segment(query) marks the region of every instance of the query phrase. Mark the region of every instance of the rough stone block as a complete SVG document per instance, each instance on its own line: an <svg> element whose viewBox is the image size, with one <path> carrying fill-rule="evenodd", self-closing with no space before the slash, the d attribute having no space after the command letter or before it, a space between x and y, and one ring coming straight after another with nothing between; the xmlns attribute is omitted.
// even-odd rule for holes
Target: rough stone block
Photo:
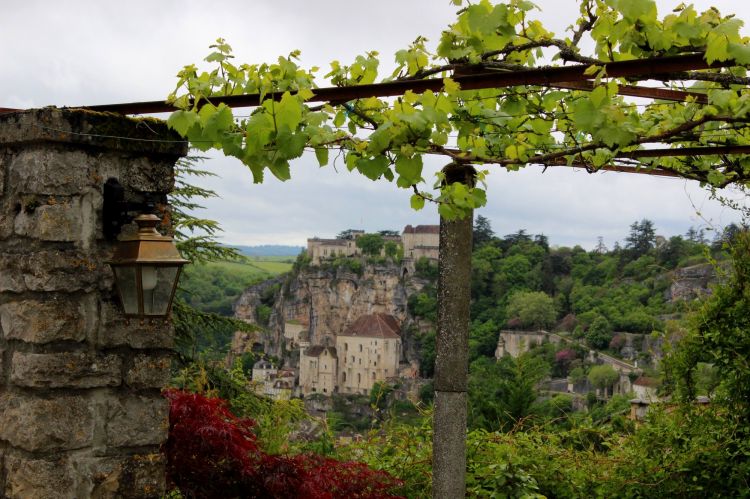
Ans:
<svg viewBox="0 0 750 499"><path fill-rule="evenodd" d="M143 321L136 319L126 320L116 304L111 302L102 302L100 326L97 338L97 346L105 347L129 346L136 349L143 349L160 348L171 349L174 345L174 331L171 324L161 319L147 319Z"/></svg>
<svg viewBox="0 0 750 499"><path fill-rule="evenodd" d="M7 303L0 306L0 325L6 339L16 339L29 343L42 344L54 341L70 340L79 342L85 340L87 332L94 329L97 318L97 309L96 298L93 294L77 300L54 297L44 301L28 300Z"/></svg>
<svg viewBox="0 0 750 499"><path fill-rule="evenodd" d="M8 253L0 254L0 292L7 291L13 292L34 291L64 291L68 292L81 291L91 291L99 287L104 288L111 287L112 279L111 269L102 260L99 255L73 250L48 250L31 253Z"/></svg>
<svg viewBox="0 0 750 499"><path fill-rule="evenodd" d="M13 218L9 213L4 213L0 211L0 240L4 240L8 238L12 235L13 231ZM0 206L0 210L2 210L2 206Z"/></svg>
<svg viewBox="0 0 750 499"><path fill-rule="evenodd" d="M78 396L60 396L50 399L6 393L0 397L0 438L9 442L12 446L32 452L41 451L56 451L82 448L90 445L93 437L94 419L94 412L85 398Z"/></svg>
<svg viewBox="0 0 750 499"><path fill-rule="evenodd" d="M165 387L169 383L171 360L171 356L167 355L151 355L143 354L138 355L134 358L132 367L127 372L125 378L125 383L129 386L136 389L161 388Z"/></svg>
<svg viewBox="0 0 750 499"><path fill-rule="evenodd" d="M41 146L24 148L10 161L9 170L9 183L15 192L21 194L50 195L68 195L81 194L91 188L100 188L101 180L95 175L97 159L80 150L65 150Z"/></svg>
<svg viewBox="0 0 750 499"><path fill-rule="evenodd" d="M174 160L148 158L141 156L120 156L111 158L106 162L100 163L100 173L103 178L115 177L124 186L127 191L151 192L168 193L174 188L174 175L173 170Z"/></svg>
<svg viewBox="0 0 750 499"><path fill-rule="evenodd" d="M168 401L159 395L153 397L141 396L131 396L108 400L106 404L105 424L106 444L111 447L130 447L154 445L161 445L167 439L169 420L168 422L169 408Z"/></svg>
<svg viewBox="0 0 750 499"><path fill-rule="evenodd" d="M5 156L0 156L0 196L2 196L4 192L5 182L5 167L6 165Z"/></svg>
<svg viewBox="0 0 750 499"><path fill-rule="evenodd" d="M14 385L35 388L88 388L121 385L122 359L116 355L95 355L88 353L58 353L42 354L15 352L12 358L10 380Z"/></svg>
<svg viewBox="0 0 750 499"><path fill-rule="evenodd" d="M47 202L53 204L42 204L38 206L21 210L15 219L15 234L35 238L45 241L76 241L80 239L83 232L83 213L80 199L67 199L63 201L58 201L51 197Z"/></svg>
<svg viewBox="0 0 750 499"><path fill-rule="evenodd" d="M77 499L74 487L75 481L70 468L64 458L45 460L12 455L8 455L5 461L6 480L3 497L14 498L57 499Z"/></svg>
<svg viewBox="0 0 750 499"><path fill-rule="evenodd" d="M74 468L79 476L83 477L87 483L80 488L86 492L87 496L93 499L136 498L161 498L165 492L165 464L163 456L159 454L147 454L118 457L86 458L72 458Z"/></svg>

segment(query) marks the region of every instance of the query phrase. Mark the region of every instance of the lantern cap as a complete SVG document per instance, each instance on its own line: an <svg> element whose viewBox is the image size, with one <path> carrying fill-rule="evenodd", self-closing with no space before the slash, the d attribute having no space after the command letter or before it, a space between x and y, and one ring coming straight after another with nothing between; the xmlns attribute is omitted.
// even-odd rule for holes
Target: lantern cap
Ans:
<svg viewBox="0 0 750 499"><path fill-rule="evenodd" d="M119 241L112 259L109 263L113 265L144 264L167 265L174 265L181 266L190 262L181 257L175 245L171 236L161 235L155 228L162 222L158 216L151 214L142 214L135 218L135 222L138 226L138 230L135 234L125 237Z"/></svg>

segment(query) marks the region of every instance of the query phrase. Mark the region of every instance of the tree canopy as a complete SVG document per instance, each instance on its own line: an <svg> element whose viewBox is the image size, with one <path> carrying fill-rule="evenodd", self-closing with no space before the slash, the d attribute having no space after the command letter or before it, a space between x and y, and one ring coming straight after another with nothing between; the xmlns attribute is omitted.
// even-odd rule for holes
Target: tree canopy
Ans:
<svg viewBox="0 0 750 499"><path fill-rule="evenodd" d="M515 169L529 164L585 166L591 172L614 165L664 171L719 187L733 183L744 186L750 178L750 159L730 152L732 147L750 145L746 124L750 118L750 105L745 66L750 64L750 44L739 32L743 21L712 8L700 13L685 3L660 18L654 0L584 0L568 34L559 38L534 17L537 6L526 0L494 4L487 0L470 4L454 0L459 9L456 21L445 30L434 48L422 36L395 54L396 70L382 78L378 73L380 55L371 51L346 64L335 60L321 78L318 68L303 68L298 50L271 63L234 64L231 46L223 39L217 40L206 60L212 67L205 71L192 64L184 67L169 100L179 109L170 116L168 124L200 150L218 149L241 160L250 168L255 182L262 182L266 169L282 181L291 178L291 161L312 150L321 166L338 160L369 178L395 181L398 187L413 190L411 205L418 210L428 201L436 201L441 215L452 219L486 203L483 180L490 170L479 169L476 186L443 183L438 192L428 191L423 174L423 154L440 154L453 161ZM553 66L562 63L582 64L589 79L576 85L561 84L465 89L456 81L468 74L499 74ZM636 59L659 58L689 54L703 58L699 70L654 74L653 66L641 71L649 76L612 77L608 72L612 65ZM680 93L642 105L626 99L623 94L633 93L633 81L661 80ZM323 82L336 87L372 86L370 97L310 105ZM380 97L374 83L427 80L441 81L441 91L403 91L399 97ZM225 103L212 104L216 96L258 94L259 106L247 117L236 117ZM676 150L707 146L726 147L714 154L693 151L678 157L655 157L647 150L657 146ZM584 53L583 47L593 47L592 53Z"/></svg>

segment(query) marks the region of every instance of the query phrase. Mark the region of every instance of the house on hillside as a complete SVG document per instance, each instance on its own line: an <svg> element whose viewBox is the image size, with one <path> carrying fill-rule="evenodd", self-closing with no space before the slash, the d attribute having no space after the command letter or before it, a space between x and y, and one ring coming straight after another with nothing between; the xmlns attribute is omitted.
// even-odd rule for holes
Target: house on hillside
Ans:
<svg viewBox="0 0 750 499"><path fill-rule="evenodd" d="M404 251L404 257L409 258L415 261L423 257L437 262L439 255L439 225L418 225L415 227L408 225L404 229L401 238Z"/></svg>
<svg viewBox="0 0 750 499"><path fill-rule="evenodd" d="M308 395L314 393L320 393L329 395L336 390L336 381L338 360L336 348L328 345L321 345L309 346L309 342L301 342L300 346L299 385L302 395Z"/></svg>
<svg viewBox="0 0 750 499"><path fill-rule="evenodd" d="M397 320L392 315L379 313L360 316L345 332L337 336L336 341L339 358L339 375L338 379L339 391L343 393L351 393L368 394L377 381L384 381L399 374L399 364L401 356L401 346L400 327Z"/></svg>
<svg viewBox="0 0 750 499"><path fill-rule="evenodd" d="M306 396L315 393L329 395L335 392L350 394L368 394L377 382L399 377L399 366L402 349L399 324L396 318L389 314L377 313L361 316L343 332L336 336L336 346L324 345L311 346L308 342L300 342L299 388L301 395Z"/></svg>
<svg viewBox="0 0 750 499"><path fill-rule="evenodd" d="M402 247L405 260L415 261L423 257L437 262L439 253L439 225L419 225L415 227L407 225L400 236L383 236L384 242L394 242ZM323 239L316 237L307 240L307 252L311 260L312 265L320 265L322 260L340 257L347 257L362 254L356 243L356 239L366 233L361 230L351 230L351 237L344 239ZM385 255L384 250L380 253Z"/></svg>

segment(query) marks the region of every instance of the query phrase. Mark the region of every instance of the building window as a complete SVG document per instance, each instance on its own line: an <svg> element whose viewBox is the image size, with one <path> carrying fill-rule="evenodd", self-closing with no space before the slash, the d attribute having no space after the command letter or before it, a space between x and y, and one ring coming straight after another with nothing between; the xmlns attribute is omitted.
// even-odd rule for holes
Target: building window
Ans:
<svg viewBox="0 0 750 499"><path fill-rule="evenodd" d="M346 372L342 372L342 383L345 383L346 381Z"/></svg>
<svg viewBox="0 0 750 499"><path fill-rule="evenodd" d="M346 342L344 345L344 350L345 352L348 351L348 345Z"/></svg>
<svg viewBox="0 0 750 499"><path fill-rule="evenodd" d="M323 392L326 393L327 391L327 389L325 388L323 388Z"/></svg>
<svg viewBox="0 0 750 499"><path fill-rule="evenodd" d="M374 364L375 368L377 365L377 361L375 361Z"/></svg>
<svg viewBox="0 0 750 499"><path fill-rule="evenodd" d="M352 354L351 358L351 362L353 363L355 362L355 358Z"/></svg>
<svg viewBox="0 0 750 499"><path fill-rule="evenodd" d="M371 378L374 382L375 378L375 372L372 372L371 374Z"/></svg>
<svg viewBox="0 0 750 499"><path fill-rule="evenodd" d="M359 351L361 352L363 351L363 347L361 343L359 346Z"/></svg>
<svg viewBox="0 0 750 499"><path fill-rule="evenodd" d="M359 359L359 365L363 364L362 363L362 359L360 357Z"/></svg>
<svg viewBox="0 0 750 499"><path fill-rule="evenodd" d="M359 385L361 382L361 375L359 372L357 375L357 384Z"/></svg>

